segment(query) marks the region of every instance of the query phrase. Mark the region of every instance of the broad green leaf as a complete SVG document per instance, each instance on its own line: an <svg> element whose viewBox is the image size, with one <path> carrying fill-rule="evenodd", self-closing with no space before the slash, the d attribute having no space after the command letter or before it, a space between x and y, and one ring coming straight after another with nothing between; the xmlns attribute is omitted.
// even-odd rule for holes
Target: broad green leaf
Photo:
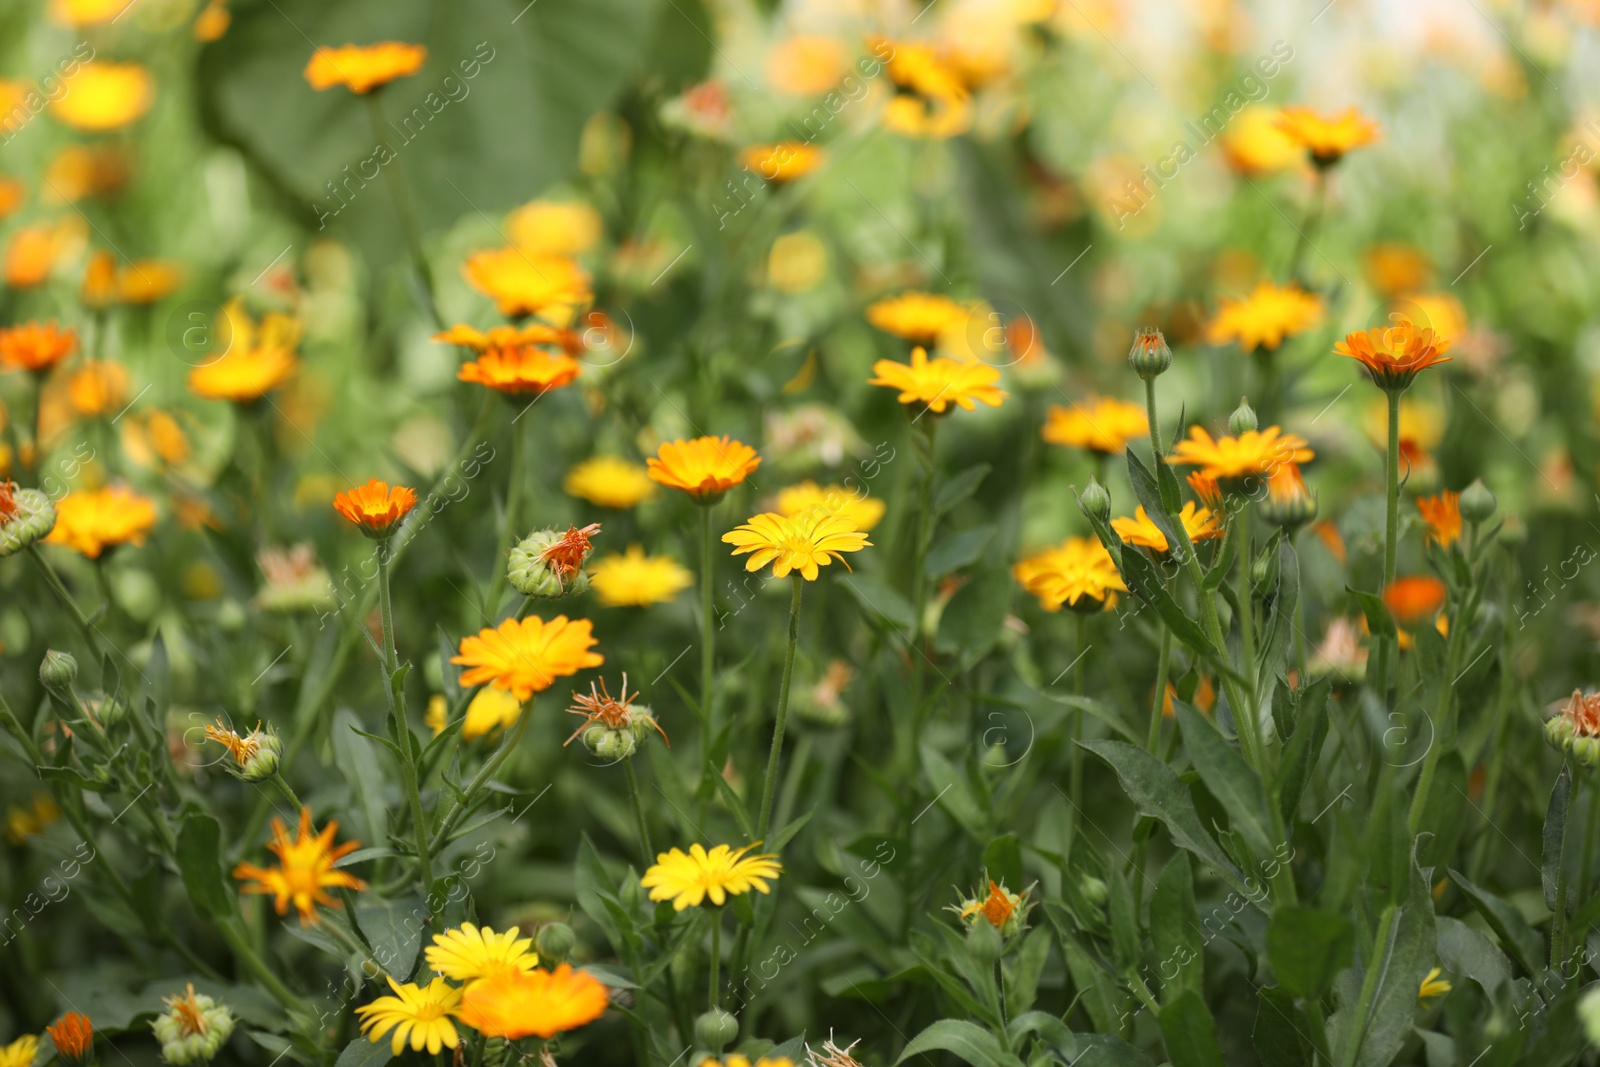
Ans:
<svg viewBox="0 0 1600 1067"><path fill-rule="evenodd" d="M576 896L580 909L603 930L613 945L622 945L621 929L605 906L607 900L615 901L614 885L588 835L583 833L576 868Z"/></svg>
<svg viewBox="0 0 1600 1067"><path fill-rule="evenodd" d="M1464 893L1499 939L1501 948L1520 964L1528 975L1535 976L1543 973L1542 962L1544 958L1543 941L1540 935L1530 927L1515 907L1477 886L1454 868L1449 868L1449 877Z"/></svg>
<svg viewBox="0 0 1600 1067"><path fill-rule="evenodd" d="M985 547L997 531L995 524L983 524L975 528L957 533L933 545L926 558L924 570L926 577L932 579L939 578L974 562L982 555Z"/></svg>
<svg viewBox="0 0 1600 1067"><path fill-rule="evenodd" d="M220 854L221 829L217 821L209 815L192 812L184 818L177 839L176 860L183 883L190 899L201 912L212 918L221 919L230 915L234 907L234 897L223 878Z"/></svg>
<svg viewBox="0 0 1600 1067"><path fill-rule="evenodd" d="M358 733L359 721L350 710L342 708L335 714L332 735L335 764L354 790L361 817L360 839L380 843L388 839L389 827L384 797L386 781L381 763L372 744Z"/></svg>
<svg viewBox="0 0 1600 1067"><path fill-rule="evenodd" d="M426 903L421 897L413 896L387 900L372 894L362 894L357 899L354 918L371 947L378 963L396 977L410 977L414 970L423 934L429 923Z"/></svg>
<svg viewBox="0 0 1600 1067"><path fill-rule="evenodd" d="M1124 1007L1127 997L1101 966L1057 923L1058 938L1074 988L1097 1031L1117 1033L1122 1028Z"/></svg>
<svg viewBox="0 0 1600 1067"><path fill-rule="evenodd" d="M1451 974L1467 976L1477 983L1492 1000L1500 987L1511 979L1512 969L1511 960L1484 935L1455 918L1441 916L1436 919L1436 927L1440 967Z"/></svg>
<svg viewBox="0 0 1600 1067"><path fill-rule="evenodd" d="M929 744L924 743L920 748L923 769L937 798L937 803L960 825L971 834L982 839L987 821L984 806L974 794L965 776L947 759Z"/></svg>
<svg viewBox="0 0 1600 1067"><path fill-rule="evenodd" d="M1263 1067L1303 1067L1312 1062L1312 1044L1308 1037L1311 1029L1303 1011L1297 1004L1293 995L1280 987L1265 987L1257 991L1258 1005L1252 1039L1254 1048Z"/></svg>
<svg viewBox="0 0 1600 1067"><path fill-rule="evenodd" d="M984 850L984 866L989 878L1004 885L1013 892L1020 891L1024 883L1021 851L1016 835L1008 833L992 840Z"/></svg>
<svg viewBox="0 0 1600 1067"><path fill-rule="evenodd" d="M1186 990L1160 1009L1157 1020L1169 1058L1174 1067L1225 1067L1220 1046L1216 1036L1216 1024L1200 995L1191 990Z"/></svg>
<svg viewBox="0 0 1600 1067"><path fill-rule="evenodd" d="M935 514L942 515L973 494L992 468L989 463L977 463L952 476L941 484L936 491L934 503Z"/></svg>
<svg viewBox="0 0 1600 1067"><path fill-rule="evenodd" d="M913 607L901 594L880 582L862 576L847 575L841 577L841 584L870 616L881 618L903 635L909 634L913 627Z"/></svg>
<svg viewBox="0 0 1600 1067"><path fill-rule="evenodd" d="M1327 676L1296 694L1294 727L1283 752L1275 779L1274 788L1285 823L1292 826L1306 787L1311 780L1329 728L1326 704L1331 685L1331 676Z"/></svg>
<svg viewBox="0 0 1600 1067"><path fill-rule="evenodd" d="M1348 918L1343 915L1298 906L1280 906L1274 910L1267 934L1268 956L1280 986L1296 996L1310 999L1320 997L1331 987L1334 977L1353 962L1354 930Z"/></svg>
<svg viewBox="0 0 1600 1067"><path fill-rule="evenodd" d="M1039 927L1026 933L1020 950L1008 957L1005 966L1004 990L1007 1015L1014 1020L1032 1007L1037 997L1038 984L1049 954L1050 936L1047 928Z"/></svg>
<svg viewBox="0 0 1600 1067"><path fill-rule="evenodd" d="M1204 941L1198 920L1194 894L1192 867L1188 852L1179 851L1167 863L1158 879L1150 904L1150 924L1151 940L1157 956L1157 976L1162 984L1162 1000L1170 1004L1178 993L1187 990L1203 994L1203 959Z"/></svg>
<svg viewBox="0 0 1600 1067"><path fill-rule="evenodd" d="M1180 535L1180 528L1172 516L1181 506L1169 508L1163 499L1162 488L1153 474L1143 463L1134 450L1130 448L1126 450L1129 477L1136 496L1148 516L1162 532L1175 559L1183 550L1184 537Z"/></svg>
<svg viewBox="0 0 1600 1067"><path fill-rule="evenodd" d="M1210 721L1182 700L1173 701L1181 729L1185 748L1206 786L1228 813L1230 828L1241 834L1259 858L1273 854L1279 843L1273 841L1267 817L1267 797L1259 777Z"/></svg>
<svg viewBox="0 0 1600 1067"><path fill-rule="evenodd" d="M363 1036L357 1036L346 1045L337 1058L335 1067L380 1067L393 1059L392 1043L387 1035L376 1043Z"/></svg>
<svg viewBox="0 0 1600 1067"><path fill-rule="evenodd" d="M1375 594L1365 592L1346 586L1345 590L1356 598L1364 613L1371 633L1394 638L1397 632L1394 621L1381 597Z"/></svg>
<svg viewBox="0 0 1600 1067"><path fill-rule="evenodd" d="M935 642L940 649L957 656L957 671L965 671L987 656L999 639L1013 599L1015 587L1004 570L986 570L976 574L955 593L940 615Z"/></svg>
<svg viewBox="0 0 1600 1067"><path fill-rule="evenodd" d="M1550 793L1542 834L1542 852L1541 875L1546 906L1554 913L1559 906L1565 907L1565 901L1558 901L1558 889L1565 861L1567 819L1574 789L1570 765L1564 761Z"/></svg>
<svg viewBox="0 0 1600 1067"><path fill-rule="evenodd" d="M1218 651L1198 624L1173 598L1161 582L1154 564L1139 549L1128 547L1121 554L1121 574L1131 593L1155 609L1160 618L1180 641L1192 649L1217 661L1220 669L1227 666L1218 659Z"/></svg>
<svg viewBox="0 0 1600 1067"><path fill-rule="evenodd" d="M930 1025L908 1043L895 1062L901 1063L913 1056L935 1050L948 1051L973 1067L1022 1067L1022 1061L1006 1050L993 1034L971 1022L955 1019L941 1019Z"/></svg>

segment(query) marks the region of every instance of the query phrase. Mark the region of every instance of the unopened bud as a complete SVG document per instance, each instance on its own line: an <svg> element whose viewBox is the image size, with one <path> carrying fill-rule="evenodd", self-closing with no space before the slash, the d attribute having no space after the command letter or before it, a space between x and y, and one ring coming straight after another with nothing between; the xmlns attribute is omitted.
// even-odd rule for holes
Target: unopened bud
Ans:
<svg viewBox="0 0 1600 1067"><path fill-rule="evenodd" d="M1462 519L1472 523L1480 523L1486 521L1494 515L1497 509L1497 499L1479 477L1473 481L1460 495L1458 502L1459 511Z"/></svg>
<svg viewBox="0 0 1600 1067"><path fill-rule="evenodd" d="M1230 416L1228 422L1230 433L1236 436L1258 429L1258 421L1256 413L1249 404L1247 398L1241 398L1241 403Z"/></svg>
<svg viewBox="0 0 1600 1067"><path fill-rule="evenodd" d="M1128 356L1129 365L1142 380L1150 381L1166 371L1172 363L1172 353L1159 329L1148 327L1137 332Z"/></svg>
<svg viewBox="0 0 1600 1067"><path fill-rule="evenodd" d="M557 922L544 925L538 930L535 940L537 950L541 960L551 965L559 963L570 957L576 942L574 931L566 924Z"/></svg>
<svg viewBox="0 0 1600 1067"><path fill-rule="evenodd" d="M1089 484L1080 495L1079 500L1080 506L1086 515L1094 519L1104 520L1108 518L1111 510L1111 498L1109 492L1095 480L1091 479Z"/></svg>
<svg viewBox="0 0 1600 1067"><path fill-rule="evenodd" d="M64 690L71 686L77 677L78 667L76 659L70 653L54 650L47 650L39 669L39 678L42 685L48 690Z"/></svg>
<svg viewBox="0 0 1600 1067"><path fill-rule="evenodd" d="M739 1029L737 1019L730 1013L720 1008L714 1008L697 1017L694 1027L696 1040L703 1048L718 1053L737 1037Z"/></svg>

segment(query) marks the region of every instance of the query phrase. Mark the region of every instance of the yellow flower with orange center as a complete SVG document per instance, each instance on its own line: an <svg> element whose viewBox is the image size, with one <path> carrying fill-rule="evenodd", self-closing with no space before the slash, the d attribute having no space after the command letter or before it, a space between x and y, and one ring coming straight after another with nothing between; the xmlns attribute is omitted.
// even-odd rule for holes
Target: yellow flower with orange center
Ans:
<svg viewBox="0 0 1600 1067"><path fill-rule="evenodd" d="M761 459L751 447L724 435L720 438L707 436L694 439L665 442L660 446L657 456L647 458L647 476L656 483L688 493L701 503L713 503L731 488L742 483L759 466Z"/></svg>
<svg viewBox="0 0 1600 1067"><path fill-rule="evenodd" d="M462 992L436 976L425 988L412 983L401 984L385 976L395 995L381 997L356 1009L356 1014L362 1017L361 1027L374 1045L392 1030L391 1053L397 1056L403 1052L408 1042L413 1050L436 1056L445 1048L457 1049L459 1037L451 1020L459 1011Z"/></svg>
<svg viewBox="0 0 1600 1067"><path fill-rule="evenodd" d="M392 486L373 477L367 484L337 493L332 504L340 515L360 528L365 535L378 539L387 537L416 504L418 498L414 489L403 486Z"/></svg>
<svg viewBox="0 0 1600 1067"><path fill-rule="evenodd" d="M867 383L899 390L898 400L903 404L920 404L935 414L943 414L952 404L972 412L977 401L997 408L1008 394L995 385L1001 379L998 369L982 362L962 363L942 358L928 359L924 347L913 348L910 365L888 360L879 360L873 364L874 377Z"/></svg>
<svg viewBox="0 0 1600 1067"><path fill-rule="evenodd" d="M1112 398L1098 397L1081 404L1075 402L1069 407L1050 405L1041 435L1046 442L1067 447L1081 448L1103 454L1124 453L1128 442L1145 436L1149 431L1147 414L1141 406Z"/></svg>
<svg viewBox="0 0 1600 1067"><path fill-rule="evenodd" d="M631 508L654 496L656 489L646 467L618 457L601 455L582 461L569 470L563 482L563 491L598 506L620 509Z"/></svg>
<svg viewBox="0 0 1600 1067"><path fill-rule="evenodd" d="M61 329L53 320L47 323L30 322L0 330L0 369L45 372L72 354L77 344L77 334L71 329Z"/></svg>
<svg viewBox="0 0 1600 1067"><path fill-rule="evenodd" d="M56 503L57 521L45 543L66 546L92 559L98 559L106 549L125 544L142 545L157 518L155 503L123 486L117 485L99 490L70 492Z"/></svg>
<svg viewBox="0 0 1600 1067"><path fill-rule="evenodd" d="M366 94L397 79L415 74L421 69L427 58L427 49L420 45L388 41L369 45L347 44L336 48L322 47L316 50L304 70L304 76L313 89L320 91L341 85L358 94Z"/></svg>
<svg viewBox="0 0 1600 1067"><path fill-rule="evenodd" d="M1330 116L1302 106L1282 108L1278 121L1282 131L1308 152L1313 163L1324 168L1335 164L1350 150L1376 141L1381 134L1377 124L1352 107L1339 114Z"/></svg>
<svg viewBox="0 0 1600 1067"><path fill-rule="evenodd" d="M79 415L89 418L112 414L120 410L126 400L129 378L126 368L119 362L92 360L82 365L69 379L67 385L69 400Z"/></svg>
<svg viewBox="0 0 1600 1067"><path fill-rule="evenodd" d="M516 925L498 935L493 929L468 922L433 936L431 945L426 948L425 955L429 967L442 976L456 982L467 982L514 973L531 973L538 964L538 955L532 951L533 939L520 937L520 930Z"/></svg>
<svg viewBox="0 0 1600 1067"><path fill-rule="evenodd" d="M1246 353L1258 348L1277 349L1285 338L1304 332L1322 321L1324 310L1321 298L1291 283L1281 287L1263 279L1249 295L1242 299L1222 298L1218 310L1206 327L1207 343L1219 345L1235 340Z"/></svg>
<svg viewBox="0 0 1600 1067"><path fill-rule="evenodd" d="M850 569L842 553L858 551L872 545L845 514L825 508L813 508L792 517L769 512L755 515L746 523L723 535L721 541L735 546L733 556L750 554L745 563L747 571L754 572L771 563L774 577L783 578L796 571L807 581L818 580L820 567L837 560Z"/></svg>
<svg viewBox="0 0 1600 1067"><path fill-rule="evenodd" d="M1118 591L1126 591L1126 587L1109 552L1096 537L1068 537L1058 545L1028 557L1015 564L1012 571L1014 578L1029 593L1037 598L1045 611L1056 612L1064 605L1080 610L1094 611L1115 606Z"/></svg>
<svg viewBox="0 0 1600 1067"><path fill-rule="evenodd" d="M1170 464L1196 466L1205 477L1216 479L1240 478L1252 475L1269 475L1282 463L1305 463L1315 457L1304 438L1294 434L1285 434L1276 426L1247 431L1236 438L1227 436L1215 439L1201 426L1193 425L1187 439L1179 441L1166 461Z"/></svg>
<svg viewBox="0 0 1600 1067"><path fill-rule="evenodd" d="M1158 552L1168 552L1169 545L1165 535L1140 504L1132 518L1119 518L1111 520L1111 526L1127 544L1150 548ZM1221 537L1224 531L1216 516L1208 508L1197 508L1193 501L1184 504L1178 516L1191 542Z"/></svg>
<svg viewBox="0 0 1600 1067"><path fill-rule="evenodd" d="M1363 332L1353 332L1334 346L1334 352L1357 360L1367 367L1375 384L1387 391L1398 392L1408 387L1417 373L1436 364L1449 361L1443 354L1450 346L1448 341L1438 338L1432 329L1416 327L1410 320L1401 319L1392 327L1376 327Z"/></svg>
<svg viewBox="0 0 1600 1067"><path fill-rule="evenodd" d="M577 361L566 354L531 345L519 345L511 347L488 349L480 354L477 360L462 365L457 376L460 381L475 382L515 400L537 397L566 385L576 379L581 369Z"/></svg>
<svg viewBox="0 0 1600 1067"><path fill-rule="evenodd" d="M64 80L65 93L50 106L50 114L64 124L82 132L105 132L123 127L141 118L149 110L154 98L154 86L149 71L139 64L92 61L81 64L73 75Z"/></svg>
<svg viewBox="0 0 1600 1067"><path fill-rule="evenodd" d="M821 486L812 480L807 480L779 491L775 504L777 512L787 517L795 517L811 509L820 507L837 512L850 521L854 528L864 533L873 529L882 519L886 509L883 501L839 485Z"/></svg>
<svg viewBox="0 0 1600 1067"><path fill-rule="evenodd" d="M866 308L866 320L875 327L908 340L924 343L932 343L949 330L964 325L971 316L966 307L945 295L909 291L898 295L878 300Z"/></svg>
<svg viewBox="0 0 1600 1067"><path fill-rule="evenodd" d="M1459 508L1459 492L1444 490L1434 496L1422 497L1417 500L1418 511L1428 528L1428 540L1442 548L1447 548L1461 537L1462 529L1462 519Z"/></svg>
<svg viewBox="0 0 1600 1067"><path fill-rule="evenodd" d="M464 988L458 1019L485 1036L514 1040L528 1036L547 1038L588 1024L601 1016L609 1004L609 996L604 985L585 971L575 970L565 962L552 971L536 970L526 974L516 972L479 980Z"/></svg>
<svg viewBox="0 0 1600 1067"><path fill-rule="evenodd" d="M670 556L647 556L643 548L636 544L629 546L624 554L613 554L597 559L589 571L590 584L599 595L601 604L608 607L634 606L640 607L669 602L693 584L693 575Z"/></svg>
<svg viewBox="0 0 1600 1067"><path fill-rule="evenodd" d="M792 140L746 148L739 157L743 165L767 181L781 184L796 180L816 170L826 159L826 150L811 144Z"/></svg>
<svg viewBox="0 0 1600 1067"><path fill-rule="evenodd" d="M296 319L278 312L269 312L257 324L245 311L242 299L235 297L223 309L226 320L226 346L213 360L192 369L188 377L188 387L201 398L246 403L258 400L285 383L297 370L299 364L294 352L299 340L302 327Z"/></svg>
<svg viewBox="0 0 1600 1067"><path fill-rule="evenodd" d="M555 256L535 256L516 246L473 252L463 264L463 274L472 286L495 301L501 314L511 317L546 313L563 314L592 301L593 295L590 278L587 272L573 260Z"/></svg>
<svg viewBox="0 0 1600 1067"><path fill-rule="evenodd" d="M317 906L336 907L336 901L326 890L330 888L366 889L366 882L335 868L337 860L359 848L359 841L350 841L334 846L338 822L331 819L319 833L313 833L311 808L302 806L297 835L292 841L283 822L275 816L271 822L273 838L267 848L278 857L278 867L263 867L241 861L232 872L235 879L248 883L241 887L243 893L273 895L276 914L286 915L291 902L298 911L303 925L318 923Z"/></svg>
<svg viewBox="0 0 1600 1067"><path fill-rule="evenodd" d="M462 686L488 684L507 691L523 702L552 685L557 677L572 675L583 669L603 665L604 657L589 650L596 644L590 620L570 620L563 614L547 622L535 615L522 620L508 618L495 628L484 628L477 634L461 639L458 655L449 662L470 668L459 678Z"/></svg>

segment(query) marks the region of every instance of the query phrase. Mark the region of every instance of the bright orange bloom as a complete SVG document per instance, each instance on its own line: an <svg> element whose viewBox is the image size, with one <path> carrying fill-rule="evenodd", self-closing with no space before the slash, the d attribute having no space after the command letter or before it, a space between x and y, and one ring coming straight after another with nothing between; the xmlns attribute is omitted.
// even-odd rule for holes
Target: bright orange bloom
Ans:
<svg viewBox="0 0 1600 1067"><path fill-rule="evenodd" d="M1315 457L1304 439L1294 434L1283 434L1277 426L1247 431L1239 436L1213 439L1203 427L1194 424L1187 439L1179 441L1166 461L1171 464L1198 466L1201 474L1212 479L1223 479L1269 474L1284 462L1304 463Z"/></svg>
<svg viewBox="0 0 1600 1067"><path fill-rule="evenodd" d="M571 580L592 549L590 538L600 532L602 524L592 523L581 529L569 524L569 531L542 553L542 560L549 564L563 581Z"/></svg>
<svg viewBox="0 0 1600 1067"><path fill-rule="evenodd" d="M89 1062L92 1057L93 1029L89 1016L72 1010L45 1028L55 1046L61 1062L69 1067L78 1067Z"/></svg>
<svg viewBox="0 0 1600 1067"><path fill-rule="evenodd" d="M1351 333L1334 347L1335 352L1360 361L1368 368L1376 385L1388 391L1404 391L1419 371L1450 360L1442 355L1449 347L1449 341L1439 338L1433 329L1416 327L1410 320L1402 319L1392 327L1376 327L1366 331Z"/></svg>
<svg viewBox="0 0 1600 1067"><path fill-rule="evenodd" d="M117 281L119 297L124 303L138 305L156 303L178 290L182 281L182 274L178 265L169 261L153 259L144 259L131 262L119 272Z"/></svg>
<svg viewBox="0 0 1600 1067"><path fill-rule="evenodd" d="M1094 398L1082 404L1073 403L1070 408L1052 404L1047 412L1047 420L1040 436L1047 442L1067 447L1082 448L1105 454L1123 453L1128 442L1142 437L1149 432L1147 415L1144 409L1138 405L1111 398Z"/></svg>
<svg viewBox="0 0 1600 1067"><path fill-rule="evenodd" d="M590 620L571 620L559 614L547 623L535 615L520 621L511 617L495 628L483 628L478 634L462 638L458 654L450 663L470 667L461 676L460 685L473 686L486 683L511 693L524 703L536 693L549 688L558 676L570 676L583 669L603 665L604 657L589 650L596 644Z"/></svg>
<svg viewBox="0 0 1600 1067"><path fill-rule="evenodd" d="M1417 502L1418 510L1429 529L1428 539L1441 548L1447 548L1461 537L1462 520L1459 508L1459 493L1443 489L1437 496L1419 498Z"/></svg>
<svg viewBox="0 0 1600 1067"><path fill-rule="evenodd" d="M469 348L481 353L489 350L511 348L528 345L557 345L572 356L583 352L582 338L575 330L559 328L535 321L519 326L504 325L492 327L486 331L464 324L453 325L449 330L432 335L432 340Z"/></svg>
<svg viewBox="0 0 1600 1067"><path fill-rule="evenodd" d="M321 47L316 50L304 70L304 77L315 90L322 91L341 84L357 94L365 94L394 80L415 74L426 62L427 52L425 46L389 41L365 46L349 44L335 48Z"/></svg>
<svg viewBox="0 0 1600 1067"><path fill-rule="evenodd" d="M1430 576L1406 576L1397 578L1383 590L1383 600L1398 624L1407 625L1422 621L1436 613L1445 603L1448 589L1440 579Z"/></svg>
<svg viewBox="0 0 1600 1067"><path fill-rule="evenodd" d="M157 516L154 502L118 485L95 491L72 491L56 503L57 523L45 542L71 548L92 559L98 559L105 549L127 543L142 545Z"/></svg>
<svg viewBox="0 0 1600 1067"><path fill-rule="evenodd" d="M495 300L501 314L511 317L540 314L548 309L569 309L586 304L594 297L588 273L573 260L552 256L534 256L516 246L473 252L463 265L463 274L473 287Z"/></svg>
<svg viewBox="0 0 1600 1067"><path fill-rule="evenodd" d="M1006 892L992 879L989 884L989 893L982 901L974 902L960 912L962 918L979 915L988 920L995 929L1000 929L1012 916L1019 904L1021 896L1015 898Z"/></svg>
<svg viewBox="0 0 1600 1067"><path fill-rule="evenodd" d="M1306 485L1299 464L1292 462L1285 462L1277 465L1269 475L1267 485L1267 498L1262 505L1262 514L1271 522L1294 530L1314 518L1317 510L1317 501Z"/></svg>
<svg viewBox="0 0 1600 1067"><path fill-rule="evenodd" d="M1186 478L1187 483L1203 505L1211 510L1216 511L1221 508L1223 501L1222 491L1216 480L1207 476L1199 471L1193 471Z"/></svg>
<svg viewBox="0 0 1600 1067"><path fill-rule="evenodd" d="M89 418L117 413L126 400L129 378L126 368L119 362L90 360L72 374L67 383L69 400L79 415Z"/></svg>
<svg viewBox="0 0 1600 1067"><path fill-rule="evenodd" d="M336 906L336 900L325 890L331 887L361 890L367 887L362 880L335 868L336 861L359 848L359 842L351 840L337 846L332 843L339 823L331 819L320 833L313 834L311 808L302 807L296 840L291 841L282 821L274 816L272 823L273 840L267 847L279 858L279 867L267 868L240 862L232 871L234 878L248 883L240 890L245 893L273 894L276 913L285 916L291 901L300 914L302 925L317 923L316 906Z"/></svg>
<svg viewBox="0 0 1600 1067"><path fill-rule="evenodd" d="M333 503L335 509L345 518L360 528L365 535L379 539L387 537L416 504L418 496L413 488L390 485L373 477L367 484L336 494Z"/></svg>
<svg viewBox="0 0 1600 1067"><path fill-rule="evenodd" d="M1304 332L1321 321L1324 313L1322 298L1301 289L1292 283L1280 286L1262 279L1251 293L1242 299L1223 298L1216 313L1206 327L1206 340L1215 346L1235 340L1243 351L1250 352L1260 347L1275 351L1285 338Z"/></svg>
<svg viewBox="0 0 1600 1067"><path fill-rule="evenodd" d="M602 1015L610 1002L604 985L587 972L575 970L564 962L553 971L535 970L531 973L511 972L476 981L465 987L458 1019L485 1036L514 1040L531 1035L546 1038L586 1025Z"/></svg>
<svg viewBox="0 0 1600 1067"><path fill-rule="evenodd" d="M873 366L874 377L867 383L900 390L898 398L902 404L921 404L936 414L943 414L952 404L968 411L975 410L975 401L997 408L1008 394L996 387L1001 373L994 367L981 362L962 363L942 358L928 359L924 347L913 348L910 365L880 359Z"/></svg>
<svg viewBox="0 0 1600 1067"><path fill-rule="evenodd" d="M114 303L117 297L117 271L115 259L109 251L99 250L92 254L86 267L80 293L83 302L93 308L102 309Z"/></svg>
<svg viewBox="0 0 1600 1067"><path fill-rule="evenodd" d="M78 344L74 330L58 328L53 320L45 324L31 322L0 330L0 369L45 372L69 356Z"/></svg>
<svg viewBox="0 0 1600 1067"><path fill-rule="evenodd" d="M754 449L725 435L667 442L660 446L657 457L647 457L646 464L649 478L662 485L684 491L703 503L713 503L731 488L742 483L762 462Z"/></svg>
<svg viewBox="0 0 1600 1067"><path fill-rule="evenodd" d="M1165 535L1140 504L1133 518L1118 518L1111 521L1112 528L1127 544L1147 547L1159 552L1169 551L1169 544ZM1207 508L1198 508L1193 501L1184 504L1179 516L1191 542L1224 536L1224 531L1216 516Z"/></svg>
<svg viewBox="0 0 1600 1067"><path fill-rule="evenodd" d="M56 266L81 236L81 231L69 222L26 226L15 231L6 249L3 274L6 285L14 289L36 288L48 281Z"/></svg>
<svg viewBox="0 0 1600 1067"><path fill-rule="evenodd" d="M740 158L743 165L767 181L784 183L798 179L813 171L825 161L826 153L822 148L798 141L784 141L773 144L752 146L743 151Z"/></svg>
<svg viewBox="0 0 1600 1067"><path fill-rule="evenodd" d="M483 352L476 361L464 364L458 371L458 380L478 383L514 399L535 397L562 387L576 379L581 369L580 365L568 355L529 345L492 349Z"/></svg>
<svg viewBox="0 0 1600 1067"><path fill-rule="evenodd" d="M1433 269L1426 256L1414 246L1401 243L1379 243L1369 247L1363 254L1363 265L1369 281L1378 292L1387 296L1417 292L1427 284Z"/></svg>
<svg viewBox="0 0 1600 1067"><path fill-rule="evenodd" d="M1351 149L1376 141L1381 134L1377 124L1352 107L1335 116L1325 116L1309 108L1295 106L1282 109L1279 116L1279 127L1291 138L1308 151L1313 162L1320 167L1328 167L1337 162Z"/></svg>
<svg viewBox="0 0 1600 1067"><path fill-rule="evenodd" d="M4 219L20 208L25 198L25 187L22 182L14 178L0 176L0 220Z"/></svg>

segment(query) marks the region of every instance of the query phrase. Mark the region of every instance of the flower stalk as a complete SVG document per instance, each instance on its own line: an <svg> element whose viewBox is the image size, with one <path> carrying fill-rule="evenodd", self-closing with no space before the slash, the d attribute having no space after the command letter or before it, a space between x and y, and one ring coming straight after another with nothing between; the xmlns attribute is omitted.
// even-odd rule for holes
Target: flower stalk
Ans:
<svg viewBox="0 0 1600 1067"><path fill-rule="evenodd" d="M786 725L795 654L798 640L798 623L802 597L803 577L796 573L791 576L792 591L787 638L774 731L762 788L761 800L755 840L765 842L769 829L782 746Z"/></svg>

